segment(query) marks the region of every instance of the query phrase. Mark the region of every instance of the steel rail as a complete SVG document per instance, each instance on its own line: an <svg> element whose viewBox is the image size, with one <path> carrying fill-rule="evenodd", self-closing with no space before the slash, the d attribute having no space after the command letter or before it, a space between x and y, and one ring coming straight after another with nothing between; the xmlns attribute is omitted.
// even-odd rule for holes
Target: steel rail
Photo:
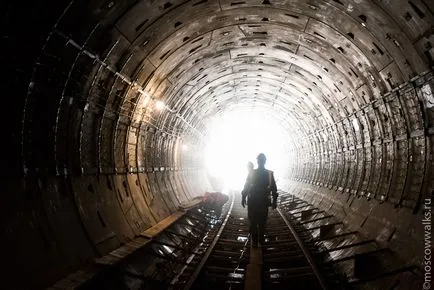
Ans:
<svg viewBox="0 0 434 290"><path fill-rule="evenodd" d="M224 221L221 225L218 232L217 233L212 242L208 248L201 261L190 278L188 282L183 289L187 290L191 288L193 284L196 280L206 262L207 262L208 258L212 252L220 237L221 233L222 233L231 214L234 205L235 197L233 192L232 194L232 199L230 207Z"/></svg>
<svg viewBox="0 0 434 290"><path fill-rule="evenodd" d="M310 265L320 285L323 290L327 290L329 289L325 280L325 279L322 274L312 257L310 253L306 248L304 244L300 238L299 237L296 231L292 225L278 207L277 210L290 230L292 234L297 242L304 255L306 259Z"/></svg>

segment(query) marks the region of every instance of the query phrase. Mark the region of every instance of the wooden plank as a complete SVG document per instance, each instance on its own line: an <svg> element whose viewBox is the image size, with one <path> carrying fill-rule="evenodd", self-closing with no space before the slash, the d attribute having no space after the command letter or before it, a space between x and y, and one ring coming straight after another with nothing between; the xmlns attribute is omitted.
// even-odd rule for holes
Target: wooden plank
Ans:
<svg viewBox="0 0 434 290"><path fill-rule="evenodd" d="M152 239L171 225L180 218L187 212L183 211L177 211L168 217L164 219L155 225L141 233L140 235L144 237Z"/></svg>
<svg viewBox="0 0 434 290"><path fill-rule="evenodd" d="M114 265L133 253L140 248L151 242L151 239L160 233L180 218L187 212L183 211L178 211L146 230L133 240L122 246L112 251L108 254L102 257L94 259L94 262L99 265L110 266ZM92 278L100 269L91 268L84 271L78 271L57 282L51 289L72 289L81 285L86 281Z"/></svg>
<svg viewBox="0 0 434 290"><path fill-rule="evenodd" d="M113 265L117 263L140 248L144 246L150 242L150 239L146 239L142 237L139 237L122 246L112 251L108 254L100 258L96 258L94 261L98 264L105 265Z"/></svg>
<svg viewBox="0 0 434 290"><path fill-rule="evenodd" d="M261 281L261 277L262 273L261 264L248 264L246 270L245 290L261 290L262 283Z"/></svg>
<svg viewBox="0 0 434 290"><path fill-rule="evenodd" d="M255 248L251 247L250 256L250 263L246 266L245 290L260 290L262 286L262 265L263 261L262 256L262 252L261 247L259 247Z"/></svg>

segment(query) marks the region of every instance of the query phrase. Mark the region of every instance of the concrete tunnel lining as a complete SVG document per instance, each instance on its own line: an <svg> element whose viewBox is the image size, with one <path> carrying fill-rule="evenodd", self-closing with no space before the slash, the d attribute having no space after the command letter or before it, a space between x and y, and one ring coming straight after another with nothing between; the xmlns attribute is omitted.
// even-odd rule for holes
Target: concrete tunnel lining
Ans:
<svg viewBox="0 0 434 290"><path fill-rule="evenodd" d="M73 271L86 266L96 257L106 254L172 213L179 204L212 188L203 164L203 156L181 149L183 139L199 147L205 144L209 117L222 115L231 110L262 110L271 114L288 132L288 156L287 178L278 185L341 215L352 226L396 249L408 248L400 254L406 261L421 263L422 243L420 226L421 202L432 194L432 153L433 111L429 103L434 85L431 69L433 53L432 42L433 13L429 1L400 1L375 3L363 0L297 1L272 0L268 1L162 1L94 1L89 4L79 1L49 3L22 10L11 2L4 11L9 30L5 32L8 52L13 57L5 62L19 75L7 86L15 102L17 127L12 127L11 156L6 159L14 169L8 183L10 206L4 206L6 244L12 246L18 253L7 253L13 269L24 267L29 276L27 283L45 286ZM29 16L24 23L32 23L31 31L22 30L17 22L19 13ZM169 109L158 111L154 105L160 99ZM25 35L34 40L26 43Z"/></svg>

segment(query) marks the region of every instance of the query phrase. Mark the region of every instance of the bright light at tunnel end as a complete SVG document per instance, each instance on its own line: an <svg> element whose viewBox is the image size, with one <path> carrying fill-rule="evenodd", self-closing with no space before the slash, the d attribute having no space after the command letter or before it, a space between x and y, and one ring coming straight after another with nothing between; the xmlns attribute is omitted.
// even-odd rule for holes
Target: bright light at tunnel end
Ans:
<svg viewBox="0 0 434 290"><path fill-rule="evenodd" d="M276 179L278 179L288 165L287 148L287 141L288 135L273 116L260 112L248 111L250 112L230 112L220 117L217 117L208 124L208 141L205 150L205 165L210 175L214 177L218 178L224 182L223 192L227 193L232 190L241 190L244 184L247 174L247 164L250 160L257 168L256 157L259 153L264 153L267 157L267 162L265 167L275 172Z"/></svg>

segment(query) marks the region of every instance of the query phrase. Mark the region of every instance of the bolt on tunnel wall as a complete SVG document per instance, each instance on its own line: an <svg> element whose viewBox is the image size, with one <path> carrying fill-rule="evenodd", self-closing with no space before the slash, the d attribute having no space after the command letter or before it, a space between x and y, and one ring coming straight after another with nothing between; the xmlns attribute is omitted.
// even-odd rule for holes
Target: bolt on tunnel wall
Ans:
<svg viewBox="0 0 434 290"><path fill-rule="evenodd" d="M421 203L432 196L433 149L433 15L431 1L381 1L353 0L289 1L225 0L183 1L77 1L47 1L22 7L11 1L2 8L4 53L2 57L7 73L3 79L7 104L3 115L6 135L4 164L5 198L2 208L5 246L15 250L6 252L6 260L11 262L9 280L24 272L28 279L15 280L16 285L43 287L114 249L174 212L179 204L212 189L205 166L205 139L210 136L206 120L235 110L267 113L288 133L278 141L288 154L281 161L285 165L278 186L295 193L347 218L350 224L398 250L406 260L421 260L422 250L419 238Z"/></svg>

